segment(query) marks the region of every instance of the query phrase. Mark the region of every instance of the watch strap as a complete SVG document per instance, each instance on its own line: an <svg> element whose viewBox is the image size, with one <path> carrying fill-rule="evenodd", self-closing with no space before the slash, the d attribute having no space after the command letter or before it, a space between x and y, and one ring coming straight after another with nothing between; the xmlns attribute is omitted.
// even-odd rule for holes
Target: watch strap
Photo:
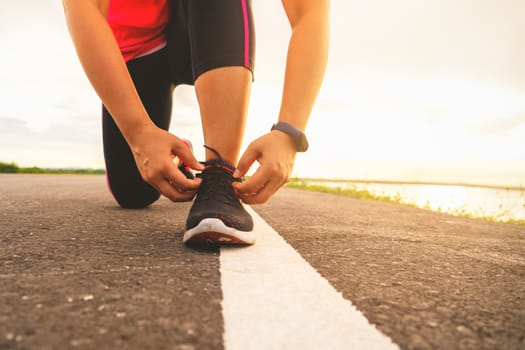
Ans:
<svg viewBox="0 0 525 350"><path fill-rule="evenodd" d="M298 152L305 152L308 148L308 142L304 133L299 129L288 123L284 122L278 122L272 126L271 130L278 130L289 135L293 140L295 145Z"/></svg>

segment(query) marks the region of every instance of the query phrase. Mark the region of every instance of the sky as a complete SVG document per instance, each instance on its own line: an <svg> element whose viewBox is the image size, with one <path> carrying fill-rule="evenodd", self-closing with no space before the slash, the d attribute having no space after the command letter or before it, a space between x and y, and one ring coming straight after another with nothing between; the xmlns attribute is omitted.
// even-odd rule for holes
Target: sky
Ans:
<svg viewBox="0 0 525 350"><path fill-rule="evenodd" d="M293 176L381 180L457 182L509 186L525 186L525 47L525 3L521 0L368 0L332 0L330 55L324 83L306 129L311 150L297 156ZM90 86L79 64L68 34L60 0L4 0L0 6L0 41L2 45L0 56L0 161L15 162L21 166L102 168L104 164L101 141L100 102ZM257 36L257 51L255 76L243 149L255 138L267 132L278 116L290 29L279 0L253 0ZM176 88L171 133L192 139L198 159L204 156L199 114L193 87Z"/></svg>

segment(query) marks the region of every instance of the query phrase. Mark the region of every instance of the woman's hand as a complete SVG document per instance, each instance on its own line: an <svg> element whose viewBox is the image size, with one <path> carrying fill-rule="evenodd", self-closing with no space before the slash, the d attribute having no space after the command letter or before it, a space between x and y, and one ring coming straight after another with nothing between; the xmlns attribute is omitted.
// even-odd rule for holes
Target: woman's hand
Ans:
<svg viewBox="0 0 525 350"><path fill-rule="evenodd" d="M141 129L135 134L130 145L137 167L143 179L155 188L163 195L173 201L187 201L192 199L201 181L200 179L187 179L174 162L175 157L186 164L192 169L200 171L204 169L203 165L198 162L186 144L181 139L170 133L153 125Z"/></svg>
<svg viewBox="0 0 525 350"><path fill-rule="evenodd" d="M239 177L244 176L254 162L258 161L260 166L254 174L245 183L233 183L234 188L241 199L248 204L259 204L264 203L280 188L288 182L293 169L296 153L297 153L295 145L289 135L276 130L259 138L252 142L242 156L238 164L237 170L234 176Z"/></svg>
<svg viewBox="0 0 525 350"><path fill-rule="evenodd" d="M149 117L139 97L106 17L109 4L109 0L63 0L68 26L80 60L89 79L119 128L130 147L142 178L153 186L163 195L174 201L191 200L200 183L200 179L188 180L173 162L176 156L192 168L198 170L203 169L181 139L155 126Z"/></svg>

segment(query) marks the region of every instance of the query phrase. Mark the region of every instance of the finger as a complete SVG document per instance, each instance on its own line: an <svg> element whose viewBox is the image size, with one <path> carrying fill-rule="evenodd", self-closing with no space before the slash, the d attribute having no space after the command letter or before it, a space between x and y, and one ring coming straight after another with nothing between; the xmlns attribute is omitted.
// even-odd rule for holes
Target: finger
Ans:
<svg viewBox="0 0 525 350"><path fill-rule="evenodd" d="M172 166L169 171L159 174L163 181L159 181L159 187L165 192L169 194L169 198L174 201L188 200L192 198L195 194L197 189L200 185L201 179L197 179L191 180L187 179L179 170ZM166 189L165 184L166 182L171 189Z"/></svg>
<svg viewBox="0 0 525 350"><path fill-rule="evenodd" d="M247 181L241 183L237 182L233 182L234 189L241 195L255 194L259 192L271 179L271 173L263 163L256 171Z"/></svg>
<svg viewBox="0 0 525 350"><path fill-rule="evenodd" d="M163 178L169 181L173 187L177 189L182 192L185 191L193 191L197 189L200 185L202 179L198 178L193 179L189 179L180 171L178 169L175 165L172 165L162 173Z"/></svg>
<svg viewBox="0 0 525 350"><path fill-rule="evenodd" d="M243 154L240 159L238 163L237 168L233 175L233 176L238 178L244 176L248 171L254 162L256 161L260 154L258 153L252 143Z"/></svg>
<svg viewBox="0 0 525 350"><path fill-rule="evenodd" d="M177 190L170 184L169 180L163 178L159 176L159 177L150 182L150 184L154 186L160 194L168 198L173 201L176 201L179 195Z"/></svg>
<svg viewBox="0 0 525 350"><path fill-rule="evenodd" d="M204 170L204 165L198 162L198 161L194 156L192 152L186 144L182 141L181 142L174 145L173 150L177 157L192 169L200 171Z"/></svg>
<svg viewBox="0 0 525 350"><path fill-rule="evenodd" d="M197 191L193 190L195 191L177 191L177 197L175 201L177 202L188 201L192 200L195 195L196 195Z"/></svg>
<svg viewBox="0 0 525 350"><path fill-rule="evenodd" d="M279 181L273 180L275 181L270 181L265 184L265 186L260 189L257 193L242 195L240 196L243 201L247 204L262 204L266 202L284 185L285 181Z"/></svg>
<svg viewBox="0 0 525 350"><path fill-rule="evenodd" d="M187 201L192 199L196 191L179 191L171 184L166 180L157 183L157 188L161 194L175 202Z"/></svg>
<svg viewBox="0 0 525 350"><path fill-rule="evenodd" d="M253 176L248 179L245 183L234 183L234 187L237 191L237 195L246 203L251 204L258 204L266 202L275 192L287 182L287 177L280 171L267 163L262 163Z"/></svg>

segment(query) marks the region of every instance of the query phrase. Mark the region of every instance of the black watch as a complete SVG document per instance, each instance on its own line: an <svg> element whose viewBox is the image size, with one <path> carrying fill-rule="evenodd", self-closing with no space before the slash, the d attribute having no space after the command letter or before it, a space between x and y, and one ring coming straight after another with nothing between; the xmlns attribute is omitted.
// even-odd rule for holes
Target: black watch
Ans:
<svg viewBox="0 0 525 350"><path fill-rule="evenodd" d="M302 131L295 127L287 123L283 122L278 122L272 126L271 130L278 130L289 135L293 140L297 150L297 152L304 152L308 149L309 145L307 139L305 135Z"/></svg>

